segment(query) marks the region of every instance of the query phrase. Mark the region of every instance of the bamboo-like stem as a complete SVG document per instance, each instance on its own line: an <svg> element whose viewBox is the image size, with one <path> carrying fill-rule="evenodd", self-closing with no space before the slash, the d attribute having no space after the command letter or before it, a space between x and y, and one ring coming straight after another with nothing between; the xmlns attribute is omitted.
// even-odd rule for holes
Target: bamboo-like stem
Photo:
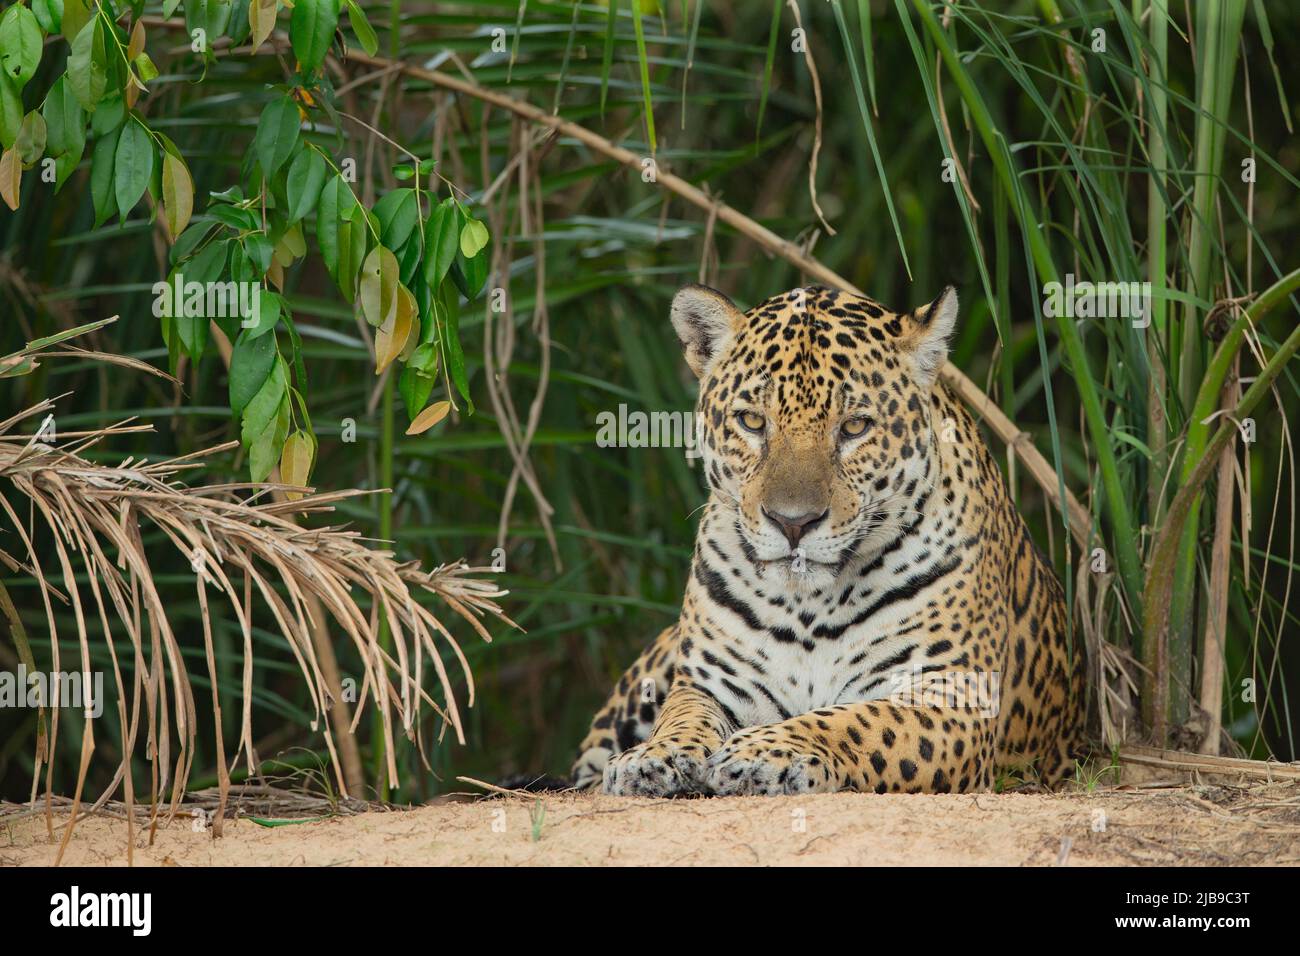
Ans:
<svg viewBox="0 0 1300 956"><path fill-rule="evenodd" d="M1144 663L1142 704L1144 721L1157 740L1163 739L1167 728L1168 674L1167 654L1172 596L1179 545L1202 487L1218 463L1218 457L1237 432L1237 422L1251 414L1300 346L1300 327L1296 327L1278 348L1229 415L1222 422L1191 469L1170 506L1163 526L1153 546L1144 595ZM1258 320L1267 310L1264 303L1275 304L1286 296L1276 291L1288 282L1284 279L1272 287L1249 308L1239 323ZM1206 378L1207 385L1228 343L1225 338ZM1300 284L1300 270L1286 278L1293 280L1292 288Z"/></svg>
<svg viewBox="0 0 1300 956"><path fill-rule="evenodd" d="M1147 120L1148 151L1151 173L1148 178L1148 279L1152 289L1150 325L1147 339L1149 370L1147 441L1151 456L1148 472L1148 510L1150 527L1158 527L1162 510L1162 489L1169 462L1168 440L1166 355L1162 354L1161 345L1170 342L1165 292L1167 271L1167 206L1165 198L1167 153L1166 138L1168 107L1166 90L1168 57L1167 0L1150 0L1148 29L1152 50L1148 60L1149 110Z"/></svg>
<svg viewBox="0 0 1300 956"><path fill-rule="evenodd" d="M1234 476L1236 438L1228 442L1219 459L1215 508L1215 530L1212 549L1208 610L1201 656L1199 703L1207 718L1205 736L1200 747L1200 753L1214 755L1219 753L1222 728L1223 687L1227 630L1232 534L1232 515L1235 493ZM1230 409L1234 404L1240 388L1235 374L1225 386L1223 406ZM1239 368L1239 355L1233 372Z"/></svg>
<svg viewBox="0 0 1300 956"><path fill-rule="evenodd" d="M1238 46L1246 0L1204 0L1198 11L1198 39L1202 48L1197 96L1194 186L1189 225L1189 290L1206 301L1213 298L1212 288L1215 208L1226 133L1223 118L1230 105ZM1190 687L1194 639L1193 609L1196 586L1197 547L1200 499L1192 502L1184 538L1181 542L1172 599L1168 654L1169 682L1173 687ZM1186 409L1192 405L1202 378L1204 336L1197 304L1189 302L1184 311L1178 385ZM1195 462L1209 428L1195 413L1188 423L1188 439L1185 445L1183 475L1188 475L1187 461ZM1187 712L1185 696L1173 695L1174 721L1182 721ZM1158 692L1169 695L1168 684Z"/></svg>

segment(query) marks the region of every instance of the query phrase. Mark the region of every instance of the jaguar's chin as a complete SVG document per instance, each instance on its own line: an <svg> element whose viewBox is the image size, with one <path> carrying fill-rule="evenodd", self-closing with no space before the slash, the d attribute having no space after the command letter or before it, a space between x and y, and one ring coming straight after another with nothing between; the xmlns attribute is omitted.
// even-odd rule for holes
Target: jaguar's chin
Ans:
<svg viewBox="0 0 1300 956"><path fill-rule="evenodd" d="M829 586L836 578L839 568L836 564L811 560L801 555L791 555L781 558L758 562L759 576L767 583L776 589L794 593L804 593Z"/></svg>

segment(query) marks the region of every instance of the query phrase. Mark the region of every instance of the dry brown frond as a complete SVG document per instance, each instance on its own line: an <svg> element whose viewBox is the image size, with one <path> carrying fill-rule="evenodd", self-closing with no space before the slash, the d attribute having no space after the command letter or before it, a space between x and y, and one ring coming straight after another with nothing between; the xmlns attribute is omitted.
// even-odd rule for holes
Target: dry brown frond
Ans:
<svg viewBox="0 0 1300 956"><path fill-rule="evenodd" d="M129 762L142 737L152 769L151 820L157 820L159 794L171 786L170 815L181 805L193 758L198 709L178 637L153 578L160 556L142 544L148 526L160 530L194 574L212 695L221 801L212 826L218 836L231 767L242 756L251 771L258 767L251 725L253 592L295 654L332 759L340 793L347 795L328 721L321 719L331 700L310 640L307 596L314 596L353 642L364 665L358 713L368 698L381 720L391 784L398 784L392 744L394 725L413 740L422 706L430 706L464 742L460 711L443 657L449 647L466 681L468 704L473 705L474 685L464 654L443 621L415 598L420 590L438 597L487 641L491 638L481 619L488 615L512 625L495 600L507 593L461 562L424 571L342 527L302 529L290 517L332 511L333 503L368 492L351 490L309 495L293 502L258 499L272 485L239 483L190 488L176 478L205 456L233 448L234 442L157 463L129 460L111 468L80 456L87 445L138 427L119 426L51 438L46 422L54 403L46 400L0 423L0 517L22 543L16 560L35 577L48 625L54 672L60 670L55 602L71 605L80 649L80 672L91 672L90 644L95 622L109 649L125 752L113 780L92 809L102 806L122 784L128 808L134 801ZM233 759L227 761L221 736L220 701L212 637L211 590L222 595L243 636L242 726ZM53 700L48 738L39 738L31 799L35 800L41 767L57 744L58 700ZM95 719L84 721L81 767L72 804L75 820L94 743ZM426 654L443 692L440 705L421 684ZM121 634L134 663L132 685L126 687L118 657ZM52 541L55 567L42 562L42 527ZM388 622L392 651L378 643L379 614ZM52 780L47 769L45 788L48 811ZM26 500L15 505L11 492Z"/></svg>

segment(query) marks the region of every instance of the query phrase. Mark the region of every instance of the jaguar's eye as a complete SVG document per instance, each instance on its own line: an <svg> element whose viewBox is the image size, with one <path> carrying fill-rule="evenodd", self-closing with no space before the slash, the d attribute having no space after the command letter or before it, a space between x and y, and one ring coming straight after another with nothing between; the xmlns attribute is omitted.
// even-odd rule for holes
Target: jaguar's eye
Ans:
<svg viewBox="0 0 1300 956"><path fill-rule="evenodd" d="M761 414L750 411L741 411L736 417L742 428L752 433L761 434L765 429L765 418Z"/></svg>
<svg viewBox="0 0 1300 956"><path fill-rule="evenodd" d="M841 426L841 431L844 436L851 438L861 436L867 429L872 421L866 417L858 417L845 421Z"/></svg>

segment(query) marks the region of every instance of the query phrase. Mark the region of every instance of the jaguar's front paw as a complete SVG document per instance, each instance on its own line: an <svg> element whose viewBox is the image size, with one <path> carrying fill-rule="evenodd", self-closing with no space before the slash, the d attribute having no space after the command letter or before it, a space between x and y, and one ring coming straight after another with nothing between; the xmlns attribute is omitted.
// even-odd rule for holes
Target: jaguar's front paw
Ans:
<svg viewBox="0 0 1300 956"><path fill-rule="evenodd" d="M718 795L772 795L833 792L839 789L828 758L770 737L741 734L734 736L709 758L705 778L708 792Z"/></svg>
<svg viewBox="0 0 1300 956"><path fill-rule="evenodd" d="M640 744L613 757L605 767L603 779L603 792L611 795L660 797L702 792L706 755L699 745L680 746L670 743L652 741Z"/></svg>

